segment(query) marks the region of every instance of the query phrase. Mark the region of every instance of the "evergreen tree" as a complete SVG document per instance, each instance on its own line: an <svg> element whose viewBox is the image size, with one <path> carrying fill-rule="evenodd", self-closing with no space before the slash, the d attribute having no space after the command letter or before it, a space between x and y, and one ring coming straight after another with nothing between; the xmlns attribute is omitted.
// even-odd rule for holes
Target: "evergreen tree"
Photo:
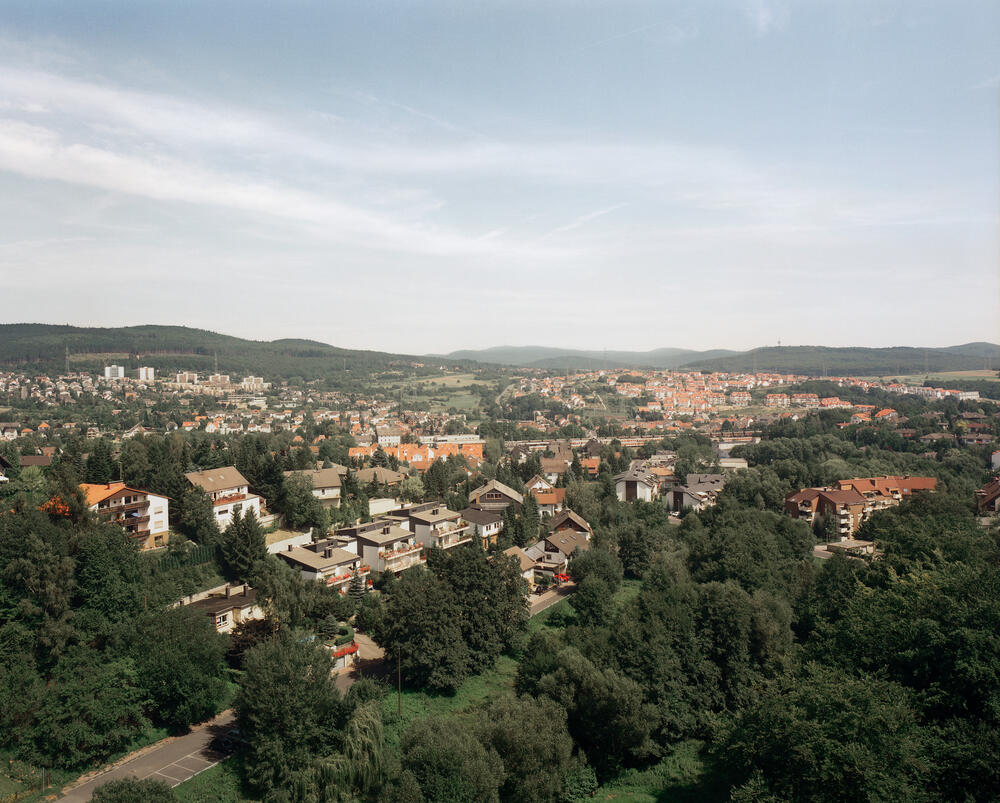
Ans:
<svg viewBox="0 0 1000 803"><path fill-rule="evenodd" d="M348 590L348 594L358 605L367 592L367 585L357 569L355 569L350 582Z"/></svg>
<svg viewBox="0 0 1000 803"><path fill-rule="evenodd" d="M233 513L232 522L223 534L222 545L224 561L231 577L244 583L251 575L254 565L267 557L266 538L253 509L248 509L245 516L241 516L239 510Z"/></svg>
<svg viewBox="0 0 1000 803"><path fill-rule="evenodd" d="M92 450L87 458L85 472L86 482L93 483L107 483L112 481L115 468L112 461L110 446L106 440L100 438L95 441Z"/></svg>
<svg viewBox="0 0 1000 803"><path fill-rule="evenodd" d="M514 541L519 546L523 546L528 543L532 543L539 538L540 519L538 503L533 493L529 492L524 497L524 502L522 507L519 538Z"/></svg>

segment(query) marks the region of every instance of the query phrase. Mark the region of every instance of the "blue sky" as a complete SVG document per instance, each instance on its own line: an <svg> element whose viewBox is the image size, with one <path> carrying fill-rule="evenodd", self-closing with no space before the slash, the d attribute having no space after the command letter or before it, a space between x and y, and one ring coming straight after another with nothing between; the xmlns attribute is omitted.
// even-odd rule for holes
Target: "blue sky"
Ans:
<svg viewBox="0 0 1000 803"><path fill-rule="evenodd" d="M465 2L31 2L5 2L0 25L0 312L2 320L101 325L180 323L253 338L307 337L343 346L418 353L514 343L613 349L749 347L772 344L939 345L1000 338L998 109L1000 105L1000 4L994 2L783 2L779 0L648 2L581 0Z"/></svg>

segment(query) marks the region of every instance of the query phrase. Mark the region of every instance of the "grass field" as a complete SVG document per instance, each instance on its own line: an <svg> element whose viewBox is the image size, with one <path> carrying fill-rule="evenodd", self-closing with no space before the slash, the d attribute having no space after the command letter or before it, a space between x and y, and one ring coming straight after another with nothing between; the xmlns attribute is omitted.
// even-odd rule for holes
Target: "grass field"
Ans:
<svg viewBox="0 0 1000 803"><path fill-rule="evenodd" d="M596 801L615 801L619 803L713 803L727 799L726 790L719 788L707 773L702 743L694 739L679 743L671 754L665 757L657 764L647 768L627 770L616 779L601 786L593 796Z"/></svg>
<svg viewBox="0 0 1000 803"><path fill-rule="evenodd" d="M238 759L230 759L206 770L174 788L175 795L181 803L248 803L251 799L243 796L240 784Z"/></svg>
<svg viewBox="0 0 1000 803"><path fill-rule="evenodd" d="M1000 378L996 370L980 370L973 370L946 372L932 372L927 374L905 375L900 375L888 378L893 380L912 385L922 385L926 381L959 381L963 380L992 381L1000 382ZM879 377L868 376L860 378L871 379L879 379Z"/></svg>

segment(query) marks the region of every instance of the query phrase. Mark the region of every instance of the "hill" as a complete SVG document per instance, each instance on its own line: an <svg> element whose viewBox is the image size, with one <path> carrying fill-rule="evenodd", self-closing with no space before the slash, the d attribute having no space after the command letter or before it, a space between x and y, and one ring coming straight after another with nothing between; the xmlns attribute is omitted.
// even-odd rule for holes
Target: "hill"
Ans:
<svg viewBox="0 0 1000 803"><path fill-rule="evenodd" d="M463 350L444 355L429 355L451 359L463 359L481 362L534 368L595 370L605 368L642 368L673 369L690 360L722 357L738 353L726 350L698 351L674 348L662 348L645 352L631 351L580 350L535 346L500 346L481 350Z"/></svg>
<svg viewBox="0 0 1000 803"><path fill-rule="evenodd" d="M313 379L343 377L348 373L356 377L399 368L414 372L413 362L426 363L428 371L443 364L470 366L455 360L430 360L426 358L380 352L343 349L312 340L286 339L271 341L253 341L195 328L152 325L115 328L98 328L40 324L0 324L0 366L17 367L32 365L48 372L61 372L64 368L68 349L71 369L96 371L113 360L130 368L148 364L161 372L182 370L211 371L217 363L222 373L263 375L267 379Z"/></svg>
<svg viewBox="0 0 1000 803"><path fill-rule="evenodd" d="M1000 367L1000 346L988 343L970 343L964 345L936 348L895 347L883 348L802 346L761 348L711 359L698 358L686 362L682 367L687 370L737 372L768 371L772 372L823 375L891 376L931 372L957 371Z"/></svg>

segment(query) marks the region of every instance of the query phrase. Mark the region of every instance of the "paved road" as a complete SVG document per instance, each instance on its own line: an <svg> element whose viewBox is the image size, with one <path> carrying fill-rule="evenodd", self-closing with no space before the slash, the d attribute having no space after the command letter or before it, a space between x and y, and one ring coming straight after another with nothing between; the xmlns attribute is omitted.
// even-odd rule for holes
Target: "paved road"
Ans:
<svg viewBox="0 0 1000 803"><path fill-rule="evenodd" d="M152 778L164 781L173 787L222 761L229 756L211 750L208 745L215 737L227 731L234 723L234 715L231 709L223 712L210 722L197 726L188 734L162 741L109 770L101 773L67 792L61 800L82 803L89 800L97 787L109 781L125 777Z"/></svg>
<svg viewBox="0 0 1000 803"><path fill-rule="evenodd" d="M87 803L97 787L112 780L127 777L160 779L174 787L228 758L227 754L209 750L209 744L215 737L224 733L234 724L234 713L228 709L209 722L195 727L188 735L168 739L151 746L132 758L108 770L95 775L66 793L60 800L75 803ZM360 633L356 636L359 646L359 663L354 672L339 674L336 683L342 694L346 692L359 676L378 674L384 653L370 638ZM570 582L534 598L530 604L530 615L534 616L562 600L575 586Z"/></svg>

